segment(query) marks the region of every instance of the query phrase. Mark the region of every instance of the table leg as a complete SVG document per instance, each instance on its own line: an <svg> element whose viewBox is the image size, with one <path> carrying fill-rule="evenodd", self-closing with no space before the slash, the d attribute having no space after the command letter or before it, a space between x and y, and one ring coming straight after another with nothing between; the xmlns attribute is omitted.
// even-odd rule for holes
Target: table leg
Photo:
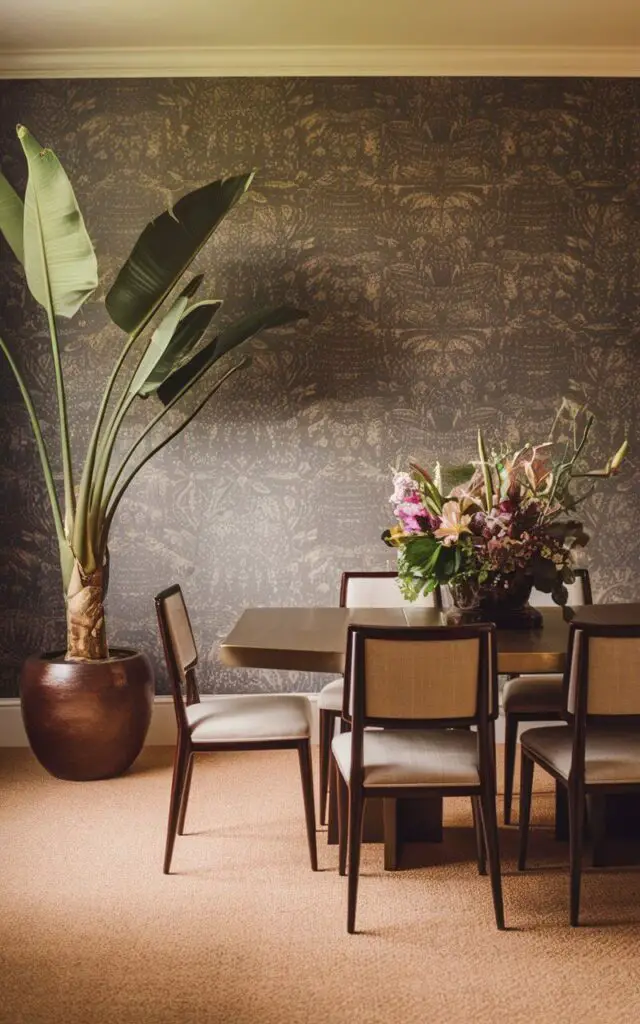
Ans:
<svg viewBox="0 0 640 1024"><path fill-rule="evenodd" d="M382 805L384 841L384 869L388 871L395 871L398 867L398 838L397 819L398 801L390 798L386 798L381 801Z"/></svg>
<svg viewBox="0 0 640 1024"><path fill-rule="evenodd" d="M336 782L333 762L330 767L328 811L327 825L328 823L327 838L328 845L338 845L339 840L338 833L338 815Z"/></svg>
<svg viewBox="0 0 640 1024"><path fill-rule="evenodd" d="M594 867L606 866L606 797L590 794L586 797L587 809L587 823L592 845L592 863Z"/></svg>
<svg viewBox="0 0 640 1024"><path fill-rule="evenodd" d="M363 830L363 842L384 842L384 870L398 870L403 846L410 844L441 843L443 836L443 800L439 797L424 798L394 799L395 798L372 799L366 800ZM420 866L420 854L412 859L412 866ZM425 863L430 862L425 858Z"/></svg>
<svg viewBox="0 0 640 1024"><path fill-rule="evenodd" d="M555 838L559 841L568 841L569 836L568 796L566 787L557 782L555 784Z"/></svg>
<svg viewBox="0 0 640 1024"><path fill-rule="evenodd" d="M631 839L636 840L640 839L640 792L607 794L604 798L605 808L605 818L606 836L618 839Z"/></svg>

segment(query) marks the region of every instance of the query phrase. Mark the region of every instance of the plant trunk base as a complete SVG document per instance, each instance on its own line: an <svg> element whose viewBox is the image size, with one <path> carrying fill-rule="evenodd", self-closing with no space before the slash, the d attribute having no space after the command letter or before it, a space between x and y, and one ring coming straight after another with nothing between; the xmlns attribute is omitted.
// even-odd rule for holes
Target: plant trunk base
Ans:
<svg viewBox="0 0 640 1024"><path fill-rule="evenodd" d="M108 658L109 654L106 637L104 608L105 582L103 569L98 569L91 573L85 575L76 561L67 593L67 661L94 661Z"/></svg>

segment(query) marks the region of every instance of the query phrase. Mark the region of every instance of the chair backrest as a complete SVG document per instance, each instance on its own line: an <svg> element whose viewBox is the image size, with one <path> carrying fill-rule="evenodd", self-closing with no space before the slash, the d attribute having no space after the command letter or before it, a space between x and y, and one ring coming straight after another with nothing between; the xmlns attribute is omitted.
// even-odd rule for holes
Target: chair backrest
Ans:
<svg viewBox="0 0 640 1024"><path fill-rule="evenodd" d="M200 702L200 696L195 675L195 667L197 663L197 650L187 609L181 589L177 583L156 595L155 602L159 628L173 696L176 716L179 728L186 728L187 725L183 692L184 687L187 705Z"/></svg>
<svg viewBox="0 0 640 1024"><path fill-rule="evenodd" d="M429 595L422 595L414 602L409 602L403 595L397 583L397 571L380 571L378 572L344 572L341 579L340 598L340 606L352 608L388 608L409 605L416 607L440 607L439 591L437 589Z"/></svg>
<svg viewBox="0 0 640 1024"><path fill-rule="evenodd" d="M586 568L576 568L574 572L575 578L574 582L566 585L568 592L568 605L572 607L593 604L589 573ZM528 602L533 606L540 607L555 606L551 594L542 592L533 588Z"/></svg>
<svg viewBox="0 0 640 1024"><path fill-rule="evenodd" d="M640 625L603 625L575 623L571 626L565 678L566 709L568 714L589 720L640 717Z"/></svg>
<svg viewBox="0 0 640 1024"><path fill-rule="evenodd" d="M381 627L353 625L348 629L345 675L344 714L361 717L363 725L381 725L422 728L441 727L443 723L476 724L482 719L495 718L498 712L496 662L494 628L490 623L456 627Z"/></svg>

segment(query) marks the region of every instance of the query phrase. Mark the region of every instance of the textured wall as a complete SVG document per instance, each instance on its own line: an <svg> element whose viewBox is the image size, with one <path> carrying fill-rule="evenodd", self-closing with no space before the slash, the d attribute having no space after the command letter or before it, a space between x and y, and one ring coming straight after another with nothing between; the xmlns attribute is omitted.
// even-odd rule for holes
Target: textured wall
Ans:
<svg viewBox="0 0 640 1024"><path fill-rule="evenodd" d="M108 607L111 641L158 653L152 598L158 589L176 579L184 584L202 651L204 688L313 688L319 678L228 671L216 664L216 645L245 605L335 603L342 568L387 568L390 554L378 540L388 517L389 466L407 455L461 459L473 451L475 428L515 441L543 435L562 393L572 384L598 415L597 447L603 456L627 429L637 439L640 336L640 82L618 80L387 79L176 80L1 83L0 152L3 169L17 185L24 174L13 127L18 119L58 152L75 184L107 284L143 225L167 200L216 176L256 165L260 171L246 203L229 219L199 261L212 293L225 299L228 314L238 314L262 303L293 302L311 310L309 325L265 335L254 347L254 369L235 378L187 432L142 473L120 513L112 542L112 581ZM0 597L1 694L15 693L17 667L27 652L61 644L64 624L48 512L27 421L8 370L2 366L0 542L4 567ZM585 509L596 598L609 601L640 599L639 475L635 461ZM85 443L100 387L122 341L95 300L63 331L76 452ZM45 323L3 246L0 265L2 333L19 354L49 432L55 423Z"/></svg>

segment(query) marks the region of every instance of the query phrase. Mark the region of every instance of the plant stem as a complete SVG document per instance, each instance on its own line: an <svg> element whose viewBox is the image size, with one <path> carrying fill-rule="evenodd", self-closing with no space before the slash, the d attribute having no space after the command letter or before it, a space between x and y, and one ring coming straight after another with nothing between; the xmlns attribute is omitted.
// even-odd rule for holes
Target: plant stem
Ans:
<svg viewBox="0 0 640 1024"><path fill-rule="evenodd" d="M487 462L486 452L484 442L481 431L478 429L478 447L479 457L482 469L483 476L486 494L486 508L489 513L493 505L493 492L489 468Z"/></svg>
<svg viewBox="0 0 640 1024"><path fill-rule="evenodd" d="M76 507L73 469L71 453L66 397L59 347L55 317L51 301L47 305L47 311L52 349L59 415L60 437L64 482L65 504L65 533L70 541L72 534Z"/></svg>
<svg viewBox="0 0 640 1024"><path fill-rule="evenodd" d="M180 400L184 395L194 387L211 368L211 366L206 366L165 406L158 413L143 430L136 440L129 448L115 474L110 482L104 501L104 506L107 506L113 494L115 487L125 468L127 463L145 438L163 418Z"/></svg>
<svg viewBox="0 0 640 1024"><path fill-rule="evenodd" d="M36 411L28 388L5 342L0 337L0 347L4 353L18 385L29 416L41 464L52 511L57 537L61 552L68 547L68 542L66 537L58 498L49 458Z"/></svg>
<svg viewBox="0 0 640 1024"><path fill-rule="evenodd" d="M119 410L110 426L98 453L97 464L90 496L89 528L92 539L98 542L98 536L100 525L100 513L104 488L114 446L116 442L119 429L136 396L131 394L125 401L119 403Z"/></svg>
<svg viewBox="0 0 640 1024"><path fill-rule="evenodd" d="M126 358L139 335L135 331L128 339L107 382L90 439L81 480L74 534L74 546L79 561L84 566L87 559L88 549L88 517L94 470L100 433L109 403L117 378Z"/></svg>
<svg viewBox="0 0 640 1024"><path fill-rule="evenodd" d="M93 464L97 461L97 470L91 484L88 502L88 518L87 531L95 547L99 546L99 536L101 529L101 517L102 497L112 455L119 429L136 396L130 393L130 388L145 355L151 338L141 352L137 363L130 376L128 384L123 390L112 412L102 443L97 446ZM131 335L134 341L149 322L150 317Z"/></svg>
<svg viewBox="0 0 640 1024"><path fill-rule="evenodd" d="M206 395L187 418L161 442L150 450L144 457L131 471L118 491L111 506L105 514L100 541L100 549L105 548L111 524L118 506L131 482L149 460L185 429L210 399L231 375L249 364L250 359L244 359L229 369ZM163 413L167 411L169 406Z"/></svg>

